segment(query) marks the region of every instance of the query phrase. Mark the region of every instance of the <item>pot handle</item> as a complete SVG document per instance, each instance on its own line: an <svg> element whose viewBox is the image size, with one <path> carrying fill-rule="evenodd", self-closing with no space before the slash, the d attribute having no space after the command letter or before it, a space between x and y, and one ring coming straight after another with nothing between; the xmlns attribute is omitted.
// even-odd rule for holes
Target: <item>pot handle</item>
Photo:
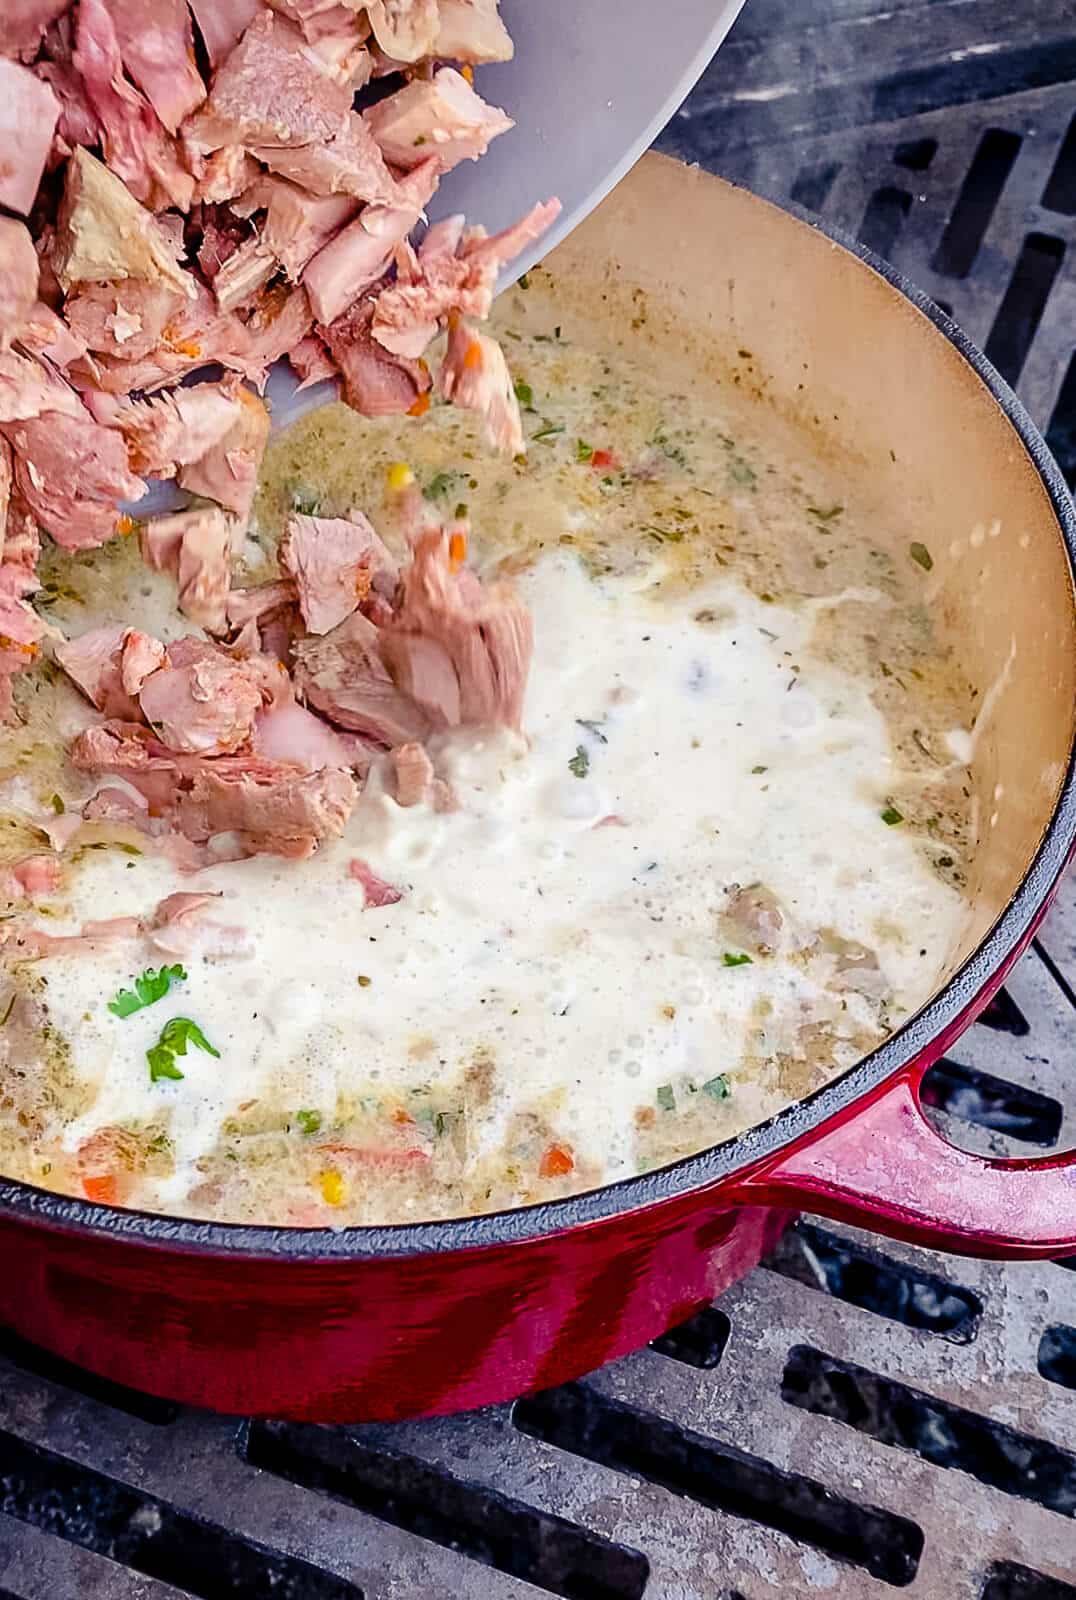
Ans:
<svg viewBox="0 0 1076 1600"><path fill-rule="evenodd" d="M872 1097L743 1176L731 1192L745 1203L804 1209L910 1242L965 1255L1004 1259L1051 1257L1076 1252L1076 1151L1033 1159L987 1159L956 1148L939 1134L923 1112L920 1093L927 1063L913 1063L880 1086Z"/></svg>

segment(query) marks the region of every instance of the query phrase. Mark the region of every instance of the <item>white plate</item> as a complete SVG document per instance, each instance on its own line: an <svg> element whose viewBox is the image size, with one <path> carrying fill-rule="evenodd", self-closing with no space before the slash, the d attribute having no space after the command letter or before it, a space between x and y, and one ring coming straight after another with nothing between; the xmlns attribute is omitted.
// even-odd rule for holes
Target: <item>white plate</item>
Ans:
<svg viewBox="0 0 1076 1600"><path fill-rule="evenodd" d="M581 222L640 157L687 96L734 22L745 0L669 0L656 10L652 0L502 0L501 10L517 49L513 61L480 69L478 83L483 97L503 107L516 120L515 128L495 141L480 162L464 162L444 179L430 208L431 219L461 211L493 232L508 226L539 200L559 195L564 210L543 239L508 268L499 284L503 290ZM283 362L271 374L267 391L277 429L336 397L335 383L320 384L299 394L292 369ZM154 485L139 509L142 514L183 503L172 485Z"/></svg>

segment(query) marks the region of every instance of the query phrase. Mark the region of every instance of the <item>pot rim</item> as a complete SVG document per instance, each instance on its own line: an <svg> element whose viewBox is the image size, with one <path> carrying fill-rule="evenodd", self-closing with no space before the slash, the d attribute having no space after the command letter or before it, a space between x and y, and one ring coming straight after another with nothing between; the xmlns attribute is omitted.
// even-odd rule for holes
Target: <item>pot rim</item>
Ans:
<svg viewBox="0 0 1076 1600"><path fill-rule="evenodd" d="M965 1011L1020 944L1062 872L1076 839L1076 744L1074 740L1058 798L1036 854L1010 900L983 940L940 991L871 1053L815 1092L731 1139L662 1167L569 1197L471 1217L336 1229L202 1221L113 1207L40 1189L22 1181L0 1178L0 1217L50 1230L220 1258L236 1257L307 1263L446 1254L457 1250L517 1245L642 1209L715 1184L779 1151L846 1111L921 1054ZM1068 556L1070 580L1076 588L1076 507L1046 442L1016 394L962 329L904 274L855 239L791 202L781 205L756 195L758 202L784 212L841 247L881 277L932 322L984 384L1018 436L1046 490Z"/></svg>

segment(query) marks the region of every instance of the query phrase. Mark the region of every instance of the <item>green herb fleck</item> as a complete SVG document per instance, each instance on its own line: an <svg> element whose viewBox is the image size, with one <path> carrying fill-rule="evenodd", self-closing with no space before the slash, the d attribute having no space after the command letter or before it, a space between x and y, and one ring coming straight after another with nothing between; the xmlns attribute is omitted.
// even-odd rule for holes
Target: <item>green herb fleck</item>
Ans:
<svg viewBox="0 0 1076 1600"><path fill-rule="evenodd" d="M676 543L682 542L685 531L681 528L669 529L651 523L642 527L643 533L661 543L669 542Z"/></svg>
<svg viewBox="0 0 1076 1600"><path fill-rule="evenodd" d="M811 505L806 508L809 515L813 517L820 523L829 523L839 517L844 511L843 505L836 504L830 508L826 509Z"/></svg>
<svg viewBox="0 0 1076 1600"><path fill-rule="evenodd" d="M568 767L577 778L582 779L586 777L589 771L590 759L586 749L581 745L577 747L576 754L569 760Z"/></svg>
<svg viewBox="0 0 1076 1600"><path fill-rule="evenodd" d="M528 274L524 273L519 276L518 283L519 287L524 291L530 290L530 282Z"/></svg>
<svg viewBox="0 0 1076 1600"><path fill-rule="evenodd" d="M176 1065L173 1052L160 1043L147 1050L146 1055L149 1066L151 1083L155 1083L163 1079L180 1080L184 1079L184 1074Z"/></svg>
<svg viewBox="0 0 1076 1600"><path fill-rule="evenodd" d="M904 817L896 807L890 804L881 812L881 820L888 826L898 825L904 821Z"/></svg>
<svg viewBox="0 0 1076 1600"><path fill-rule="evenodd" d="M577 439L576 444L576 460L581 463L588 463L592 460L594 452L593 447L581 439Z"/></svg>
<svg viewBox="0 0 1076 1600"><path fill-rule="evenodd" d="M296 1112L295 1120L303 1134L307 1136L312 1136L320 1130L322 1123L321 1115L317 1110L301 1109Z"/></svg>
<svg viewBox="0 0 1076 1600"><path fill-rule="evenodd" d="M564 424L554 424L544 419L543 426L532 435L532 439L536 440L540 440L552 437L566 432Z"/></svg>
<svg viewBox="0 0 1076 1600"><path fill-rule="evenodd" d="M468 515L468 505L464 502L458 502L455 508L454 515L454 519L458 521L466 519Z"/></svg>
<svg viewBox="0 0 1076 1600"><path fill-rule="evenodd" d="M50 804L55 814L62 815L65 813L65 804L62 798L58 793L54 793L51 797Z"/></svg>
<svg viewBox="0 0 1076 1600"><path fill-rule="evenodd" d="M134 990L121 989L108 1004L109 1011L121 1018L125 1018L159 1000L168 994L173 982L186 980L187 974L183 966L163 966L158 970L148 969L134 980Z"/></svg>
<svg viewBox="0 0 1076 1600"><path fill-rule="evenodd" d="M321 510L321 498L315 491L304 485L298 484L292 486L291 493L292 509L300 515L318 516Z"/></svg>
<svg viewBox="0 0 1076 1600"><path fill-rule="evenodd" d="M934 565L932 557L927 547L919 542L913 542L909 548L909 553L912 559L926 571L930 572Z"/></svg>
<svg viewBox="0 0 1076 1600"><path fill-rule="evenodd" d="M608 744L607 736L600 730L606 721L605 717L600 719L576 719L577 725L585 729L602 744Z"/></svg>
<svg viewBox="0 0 1076 1600"><path fill-rule="evenodd" d="M514 385L514 391L517 399L525 411L535 411L533 389L529 384L522 380L517 380Z"/></svg>
<svg viewBox="0 0 1076 1600"><path fill-rule="evenodd" d="M723 955L723 964L727 967L733 968L748 964L752 964L752 957L746 953L737 953L726 951Z"/></svg>
<svg viewBox="0 0 1076 1600"><path fill-rule="evenodd" d="M706 1082L701 1086L702 1092L719 1101L728 1098L732 1092L727 1075L719 1074Z"/></svg>
<svg viewBox="0 0 1076 1600"><path fill-rule="evenodd" d="M436 473L422 491L426 499L446 498L450 493L461 475L455 471L444 470Z"/></svg>
<svg viewBox="0 0 1076 1600"><path fill-rule="evenodd" d="M760 775L764 774L768 771L768 767L765 765L756 765L751 769L752 775Z"/></svg>
<svg viewBox="0 0 1076 1600"><path fill-rule="evenodd" d="M149 1048L146 1053L152 1083L164 1079L180 1080L185 1076L176 1064L175 1057L186 1055L188 1044L193 1044L199 1049L219 1059L220 1052L213 1047L197 1024L185 1017L175 1017L164 1025L157 1044Z"/></svg>
<svg viewBox="0 0 1076 1600"><path fill-rule="evenodd" d="M657 1103L661 1110L669 1113L675 1109L675 1098L672 1086L668 1084L657 1086L656 1095Z"/></svg>

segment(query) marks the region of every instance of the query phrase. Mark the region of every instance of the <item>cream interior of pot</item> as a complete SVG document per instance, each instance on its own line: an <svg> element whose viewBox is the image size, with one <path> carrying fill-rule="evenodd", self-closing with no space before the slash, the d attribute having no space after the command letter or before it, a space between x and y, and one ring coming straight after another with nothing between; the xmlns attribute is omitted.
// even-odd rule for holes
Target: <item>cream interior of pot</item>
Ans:
<svg viewBox="0 0 1076 1600"><path fill-rule="evenodd" d="M1020 439L986 386L932 323L884 279L821 234L760 199L690 167L651 154L549 260L570 337L573 315L591 340L602 329L614 347L675 353L677 364L696 364L700 380L732 381L813 439L820 450L882 509L874 535L901 556L923 527L948 532L932 540L926 602L977 692L979 711L971 733L969 773L979 834L967 873L971 915L949 967L955 970L979 944L1021 883L1049 823L1072 751L1076 705L1076 628L1071 567L1047 492Z"/></svg>
<svg viewBox="0 0 1076 1600"><path fill-rule="evenodd" d="M521 729L464 729L428 739L448 803L401 804L388 755L375 756L347 828L301 862L268 853L204 864L187 880L149 836L86 833L90 784L68 761L67 735L97 716L60 673L24 673L10 787L28 838L57 807L84 816L63 855L58 893L17 913L16 939L41 956L15 965L21 1003L0 1039L0 1170L75 1193L171 1213L298 1225L395 1221L505 1208L598 1185L725 1140L813 1090L876 1046L974 950L1017 888L1049 823L1072 747L1076 646L1070 571L1057 520L1027 451L982 382L938 330L883 279L805 224L704 174L650 156L581 229L499 302L495 318L525 412L526 461L492 455L471 415L437 404L425 419L364 419L341 405L296 424L271 445L235 584L277 577L277 540L301 502L338 518L361 506L402 561L408 554L408 500L393 489L403 461L436 518L468 525L472 567L491 584L511 580L534 616L535 650ZM98 623L133 622L167 640L189 631L168 576L146 573L133 540L79 558L50 554L44 605L69 638ZM88 955L61 942L92 919L127 917L139 931L165 896L193 887L208 892L219 950L192 943L173 991L130 1013L115 1003L167 946L110 940ZM155 1067L174 1012L202 1031L163 1077Z"/></svg>

